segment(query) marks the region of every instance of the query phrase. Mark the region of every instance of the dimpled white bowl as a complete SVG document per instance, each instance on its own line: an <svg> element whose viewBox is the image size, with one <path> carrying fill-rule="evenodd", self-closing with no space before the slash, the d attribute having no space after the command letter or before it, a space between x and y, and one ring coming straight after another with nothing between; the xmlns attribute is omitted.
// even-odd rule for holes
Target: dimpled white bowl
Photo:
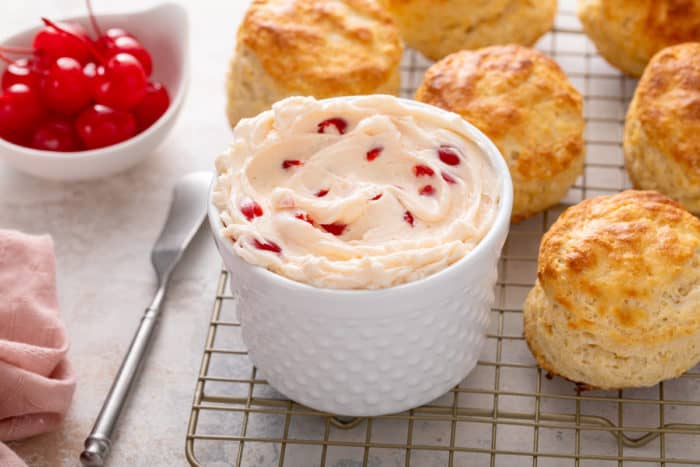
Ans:
<svg viewBox="0 0 700 467"><path fill-rule="evenodd" d="M164 83L170 93L171 103L165 114L149 128L130 139L114 145L99 149L68 153L35 150L10 143L0 138L0 158L17 170L45 179L68 181L100 178L126 170L145 159L165 138L175 123L185 97L189 76L188 53L188 25L187 14L183 7L173 3L166 3L150 9L132 13L95 15L102 28L120 27L135 35L150 52L154 63L153 79ZM37 27L18 33L1 42L5 45L18 46L31 45L34 36L41 26L37 12ZM88 17L64 19L82 24L88 31L92 31ZM0 65L0 74L4 69L4 65Z"/></svg>
<svg viewBox="0 0 700 467"><path fill-rule="evenodd" d="M471 253L452 265L424 279L381 290L341 290L323 289L296 282L246 262L233 252L232 241L223 236L219 211L210 200L209 219L219 251L229 271L243 338L252 360L269 383L292 400L317 410L346 416L372 416L403 411L426 403L442 395L459 382L474 368L485 341L497 272L497 262L508 232L512 205L512 184L508 169L497 149L485 135L456 115L425 104L402 99L413 111L427 113L444 121L444 127L466 136L482 149L495 169L500 189L499 206L492 228Z"/></svg>

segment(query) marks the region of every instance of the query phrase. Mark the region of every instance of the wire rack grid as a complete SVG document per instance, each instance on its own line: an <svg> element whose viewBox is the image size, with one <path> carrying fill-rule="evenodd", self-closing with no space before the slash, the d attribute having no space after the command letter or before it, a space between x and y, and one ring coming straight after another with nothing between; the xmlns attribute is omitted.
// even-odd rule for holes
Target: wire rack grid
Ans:
<svg viewBox="0 0 700 467"><path fill-rule="evenodd" d="M595 48L581 32L572 0L562 0L554 30L536 46L556 59L585 98L587 157L584 173L561 205L513 227L501 257L496 295L487 345L475 370L462 383L434 402L403 413L366 419L341 419L303 407L289 400L269 386L248 359L235 312L235 300L228 292L226 271L221 272L186 439L186 457L192 466L362 467L427 466L645 466L700 465L700 370L696 369L675 380L647 389L584 392L560 378L550 379L535 363L523 339L521 308L524 297L535 281L538 241L565 206L589 197L612 193L630 187L624 171L621 143L625 112L636 83L610 67L595 52ZM409 49L403 62L403 95L411 98L430 62Z"/></svg>

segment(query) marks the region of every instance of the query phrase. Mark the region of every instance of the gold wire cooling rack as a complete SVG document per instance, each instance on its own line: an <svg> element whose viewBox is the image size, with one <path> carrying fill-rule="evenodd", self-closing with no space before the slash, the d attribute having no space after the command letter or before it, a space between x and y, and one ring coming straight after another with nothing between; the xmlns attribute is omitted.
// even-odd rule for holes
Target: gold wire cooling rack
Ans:
<svg viewBox="0 0 700 467"><path fill-rule="evenodd" d="M557 378L551 379L536 365L522 338L521 305L535 278L538 246L541 237L565 206L588 197L616 192L630 186L624 172L621 142L625 112L636 83L608 66L595 52L594 47L581 32L572 0L562 0L555 29L537 45L559 62L585 97L587 154L586 169L561 206L513 227L500 260L496 297L487 345L476 368L463 382L435 402L403 413L366 419L341 419L300 406L273 390L248 360L235 314L234 299L228 292L228 273L221 272L186 438L186 456L192 466L368 467L497 466L643 466L700 465L700 370L696 369L679 378L648 389L582 392L572 384ZM430 63L413 51L407 51L403 66L404 96L411 97Z"/></svg>

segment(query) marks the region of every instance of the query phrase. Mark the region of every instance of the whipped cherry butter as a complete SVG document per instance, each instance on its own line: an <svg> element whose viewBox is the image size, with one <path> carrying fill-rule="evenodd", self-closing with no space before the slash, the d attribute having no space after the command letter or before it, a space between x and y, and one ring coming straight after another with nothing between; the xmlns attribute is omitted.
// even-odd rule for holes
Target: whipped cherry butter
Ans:
<svg viewBox="0 0 700 467"><path fill-rule="evenodd" d="M499 185L496 173L484 151L465 136L449 130L450 126L440 111L410 105L390 96L366 96L318 101L312 98L292 97L279 102L270 110L250 119L243 119L234 130L234 140L228 152L219 156L216 162L218 175L212 200L220 211L224 236L232 240L235 253L249 263L264 267L287 278L317 287L341 289L380 289L420 279L443 269L467 255L491 228L498 206Z"/></svg>

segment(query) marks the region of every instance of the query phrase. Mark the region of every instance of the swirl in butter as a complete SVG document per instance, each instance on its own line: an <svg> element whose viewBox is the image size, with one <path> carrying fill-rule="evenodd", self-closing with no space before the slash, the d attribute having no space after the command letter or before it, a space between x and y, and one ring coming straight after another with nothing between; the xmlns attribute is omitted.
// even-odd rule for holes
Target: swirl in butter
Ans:
<svg viewBox="0 0 700 467"><path fill-rule="evenodd" d="M443 269L467 255L484 236L493 223L498 205L499 184L495 171L482 149L467 138L446 128L450 127L438 111L432 112L409 106L390 96L368 96L320 101L310 98L292 97L279 102L270 110L254 118L242 120L234 130L234 140L229 151L216 159L218 176L212 199L220 211L224 235L234 241L234 252L251 264L261 266L290 279L321 288L346 289L378 289L418 280Z"/></svg>

